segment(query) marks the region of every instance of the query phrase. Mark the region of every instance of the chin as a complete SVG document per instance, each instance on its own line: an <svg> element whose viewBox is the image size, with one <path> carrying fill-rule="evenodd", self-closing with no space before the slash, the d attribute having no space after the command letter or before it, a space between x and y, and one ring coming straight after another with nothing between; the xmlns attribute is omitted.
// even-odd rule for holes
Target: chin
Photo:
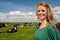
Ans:
<svg viewBox="0 0 60 40"><path fill-rule="evenodd" d="M39 20L44 20L44 18L40 18Z"/></svg>
<svg viewBox="0 0 60 40"><path fill-rule="evenodd" d="M39 18L41 19L37 19L40 20L44 20L46 18Z"/></svg>

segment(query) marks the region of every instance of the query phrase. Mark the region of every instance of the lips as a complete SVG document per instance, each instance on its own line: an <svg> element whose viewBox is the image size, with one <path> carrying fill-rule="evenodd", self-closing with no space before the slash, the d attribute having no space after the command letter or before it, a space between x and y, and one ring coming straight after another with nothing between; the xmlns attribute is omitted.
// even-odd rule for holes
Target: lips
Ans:
<svg viewBox="0 0 60 40"><path fill-rule="evenodd" d="M45 14L40 14L41 16L45 16Z"/></svg>

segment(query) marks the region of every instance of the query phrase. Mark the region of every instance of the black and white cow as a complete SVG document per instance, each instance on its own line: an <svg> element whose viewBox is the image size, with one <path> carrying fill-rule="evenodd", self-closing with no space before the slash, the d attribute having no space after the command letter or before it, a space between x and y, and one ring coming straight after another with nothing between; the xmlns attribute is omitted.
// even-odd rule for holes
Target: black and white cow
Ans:
<svg viewBox="0 0 60 40"><path fill-rule="evenodd" d="M28 22L26 22L22 25L27 26L28 26Z"/></svg>
<svg viewBox="0 0 60 40"><path fill-rule="evenodd" d="M5 27L8 25L4 23L0 23L0 28Z"/></svg>
<svg viewBox="0 0 60 40"><path fill-rule="evenodd" d="M17 32L19 24L15 24L14 27L7 30L7 33L12 33Z"/></svg>
<svg viewBox="0 0 60 40"><path fill-rule="evenodd" d="M15 27L13 28L12 28L8 30L7 29L7 33L13 33L17 31L17 28Z"/></svg>
<svg viewBox="0 0 60 40"><path fill-rule="evenodd" d="M34 27L34 26L33 22L31 22L28 24L32 27Z"/></svg>

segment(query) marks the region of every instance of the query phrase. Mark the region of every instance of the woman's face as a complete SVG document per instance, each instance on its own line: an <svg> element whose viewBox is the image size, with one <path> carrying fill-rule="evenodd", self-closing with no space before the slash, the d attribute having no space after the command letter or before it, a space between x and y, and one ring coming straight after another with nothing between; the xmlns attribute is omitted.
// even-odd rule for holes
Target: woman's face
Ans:
<svg viewBox="0 0 60 40"><path fill-rule="evenodd" d="M37 14L38 20L42 20L46 19L47 11L47 10L43 5L42 7L41 5L37 7Z"/></svg>

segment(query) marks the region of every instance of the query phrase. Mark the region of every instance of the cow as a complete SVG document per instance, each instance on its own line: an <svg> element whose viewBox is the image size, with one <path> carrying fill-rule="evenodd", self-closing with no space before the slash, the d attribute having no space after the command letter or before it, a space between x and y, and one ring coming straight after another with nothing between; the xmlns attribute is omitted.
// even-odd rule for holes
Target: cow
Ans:
<svg viewBox="0 0 60 40"><path fill-rule="evenodd" d="M19 24L15 24L14 27L7 30L7 33L12 33L17 32Z"/></svg>
<svg viewBox="0 0 60 40"><path fill-rule="evenodd" d="M25 21L24 26L27 26L28 28L28 22L26 22Z"/></svg>
<svg viewBox="0 0 60 40"><path fill-rule="evenodd" d="M17 32L17 27L13 27L15 28L12 28L8 30L7 29L7 33L12 33Z"/></svg>
<svg viewBox="0 0 60 40"><path fill-rule="evenodd" d="M28 24L32 27L34 27L34 24L31 22Z"/></svg>
<svg viewBox="0 0 60 40"><path fill-rule="evenodd" d="M4 23L0 23L0 28L5 27L8 25Z"/></svg>

